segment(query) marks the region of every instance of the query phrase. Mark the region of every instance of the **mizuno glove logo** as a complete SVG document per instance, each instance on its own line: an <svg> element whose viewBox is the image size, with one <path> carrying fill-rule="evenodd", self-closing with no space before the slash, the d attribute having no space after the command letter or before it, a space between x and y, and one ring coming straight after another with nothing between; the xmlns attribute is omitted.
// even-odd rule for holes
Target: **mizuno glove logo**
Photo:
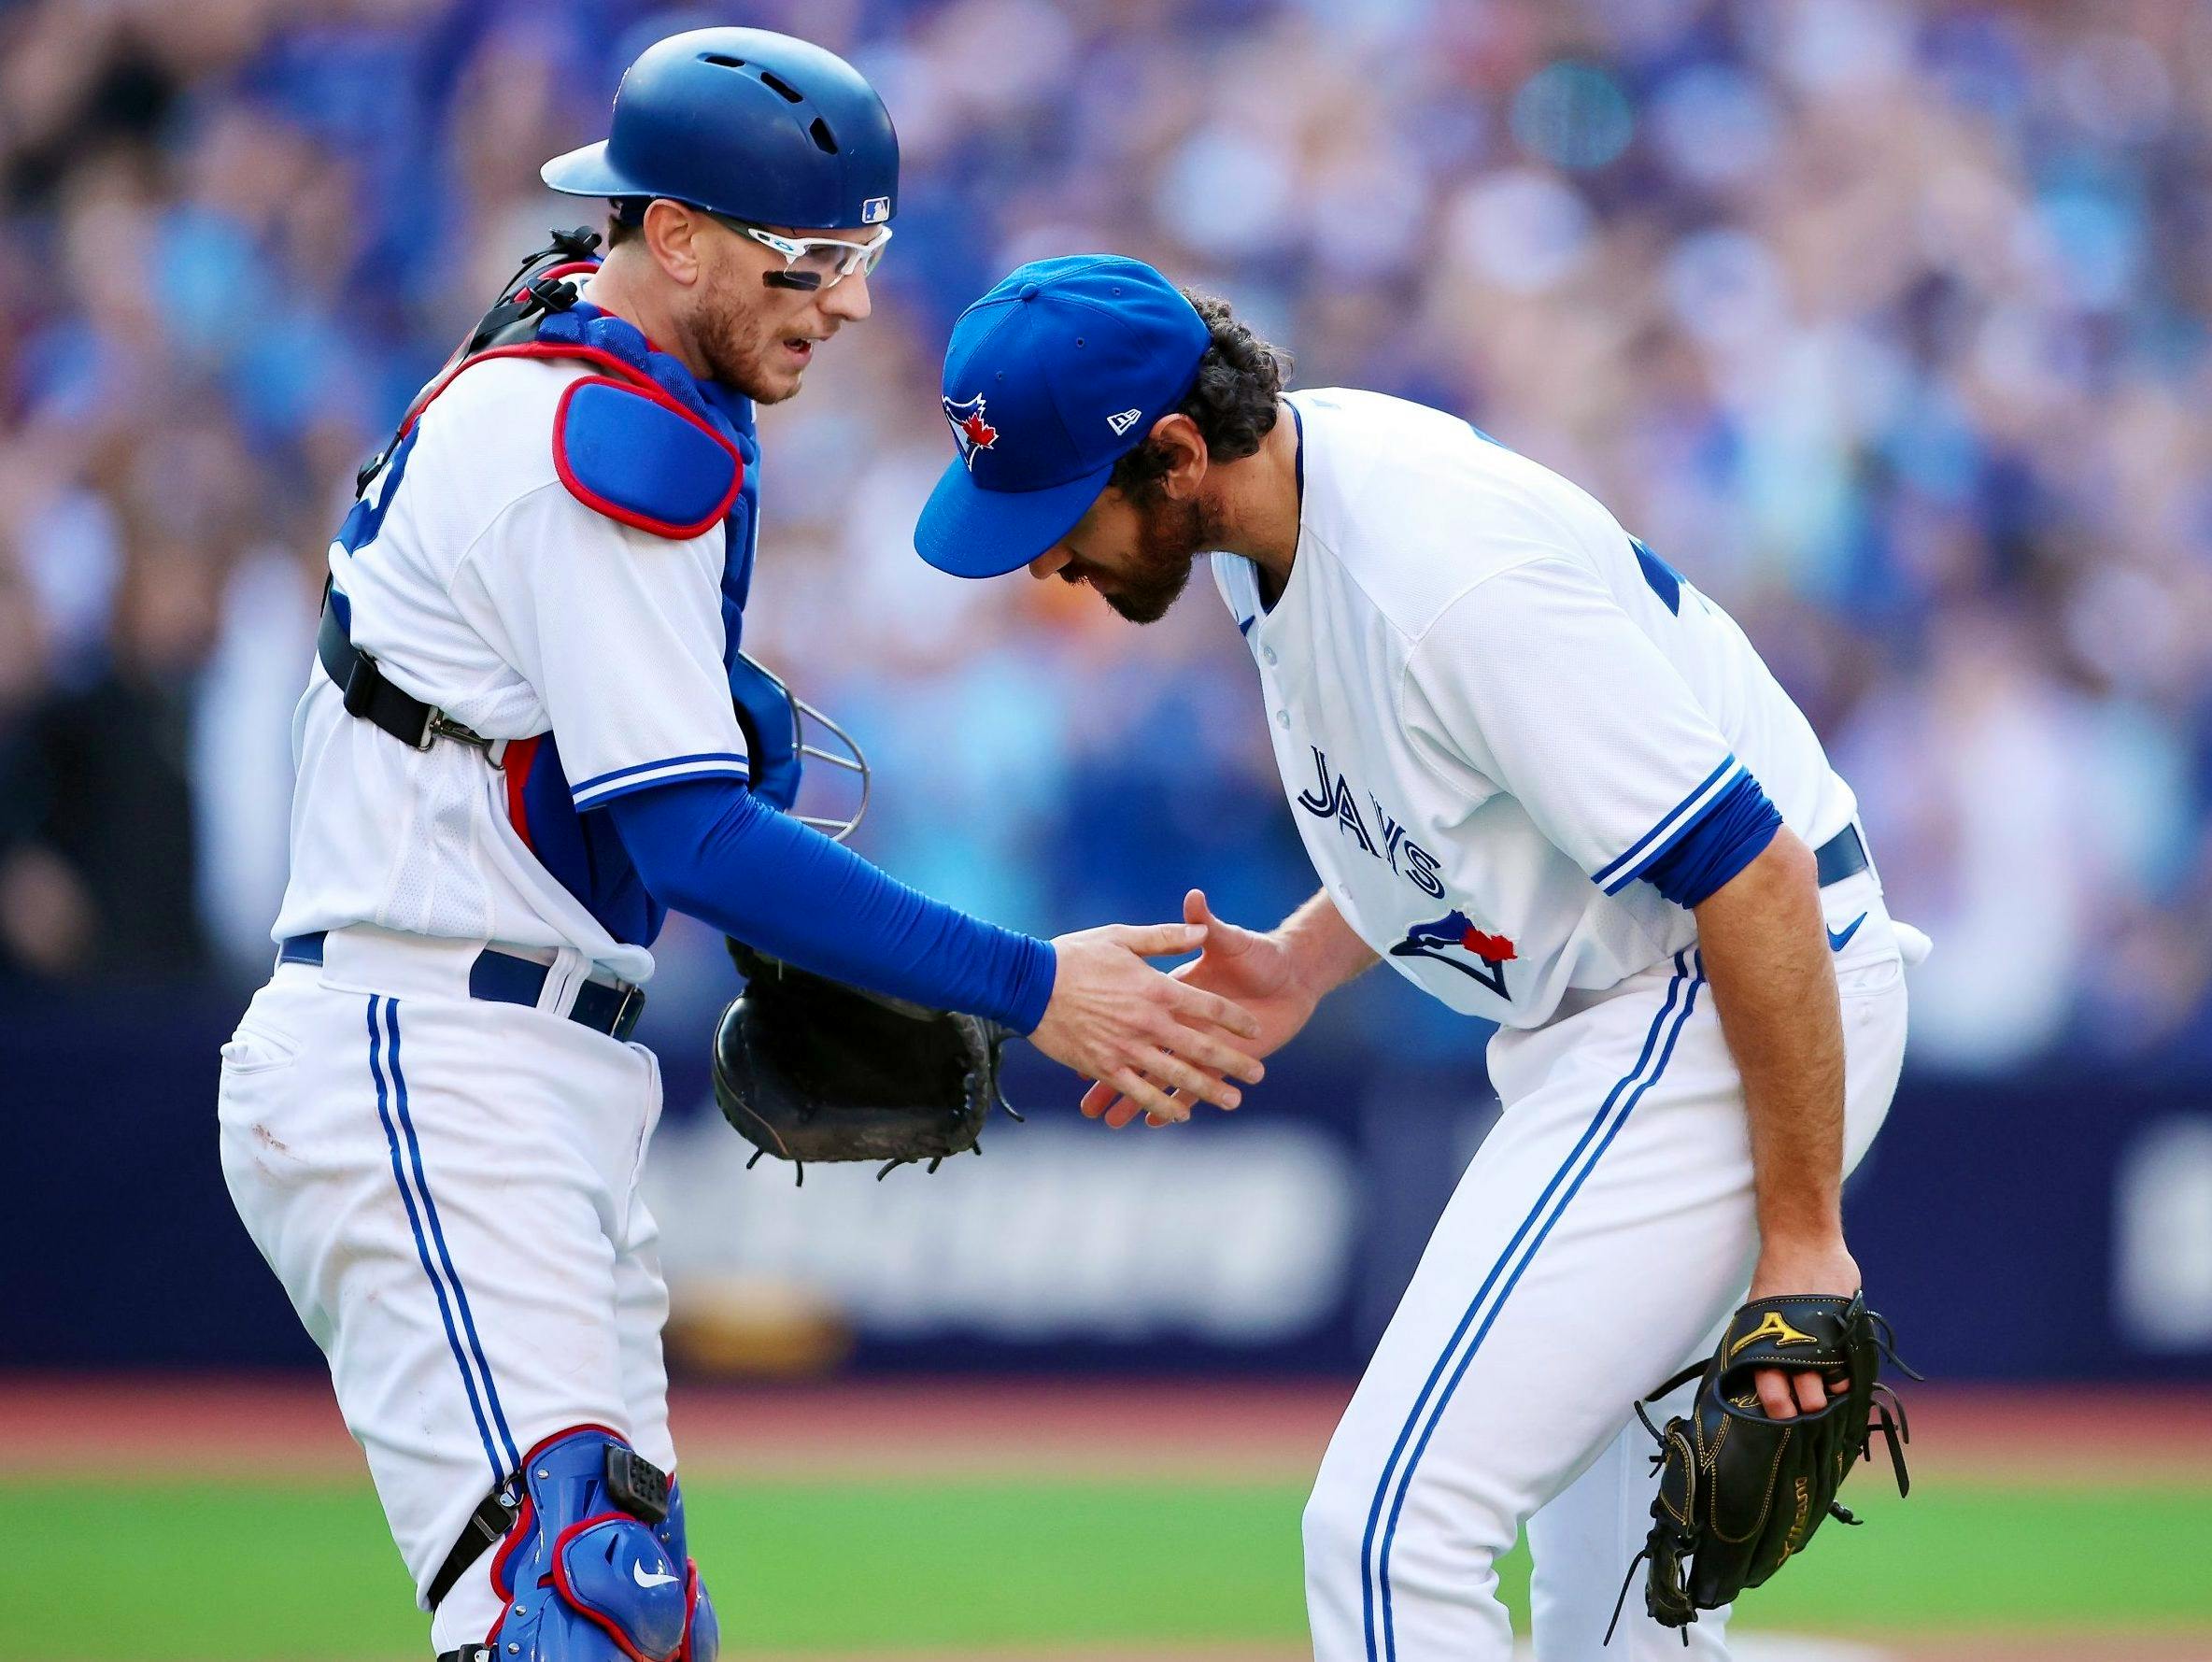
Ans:
<svg viewBox="0 0 2212 1662"><path fill-rule="evenodd" d="M1731 1361L1745 1349L1759 1340L1770 1338L1778 1344L1818 1344L1818 1340L1789 1325L1779 1312L1768 1311L1759 1325L1737 1340L1729 1347L1728 1357Z"/></svg>
<svg viewBox="0 0 2212 1662"><path fill-rule="evenodd" d="M632 1579L639 1587L648 1589L675 1582L677 1578L674 1573L660 1571L658 1559L655 1563L655 1573L648 1575L642 1560L632 1564Z"/></svg>

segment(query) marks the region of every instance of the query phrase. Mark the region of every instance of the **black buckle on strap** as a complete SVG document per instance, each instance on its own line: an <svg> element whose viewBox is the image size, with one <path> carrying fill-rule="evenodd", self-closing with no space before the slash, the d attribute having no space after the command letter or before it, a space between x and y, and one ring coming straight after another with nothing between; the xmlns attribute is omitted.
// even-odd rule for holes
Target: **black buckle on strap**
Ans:
<svg viewBox="0 0 2212 1662"><path fill-rule="evenodd" d="M484 751L489 760L493 742L449 719L435 707L404 692L386 677L376 661L352 644L331 585L327 581L317 643L318 661L328 676L341 691L346 711L418 750L427 750L435 739L445 737Z"/></svg>
<svg viewBox="0 0 2212 1662"><path fill-rule="evenodd" d="M430 1607L434 1611L476 1560L512 1531L518 1518L522 1491L518 1475L490 1491L473 1513L427 1590ZM625 1445L610 1440L604 1452L603 1481L607 1499L620 1510L656 1528L665 1520L669 1512L671 1478L658 1467ZM462 1647L445 1657L473 1658L479 1647Z"/></svg>
<svg viewBox="0 0 2212 1662"><path fill-rule="evenodd" d="M659 1468L624 1444L610 1441L605 1451L604 1481L608 1498L623 1511L653 1527L666 1520L670 1503L670 1477Z"/></svg>

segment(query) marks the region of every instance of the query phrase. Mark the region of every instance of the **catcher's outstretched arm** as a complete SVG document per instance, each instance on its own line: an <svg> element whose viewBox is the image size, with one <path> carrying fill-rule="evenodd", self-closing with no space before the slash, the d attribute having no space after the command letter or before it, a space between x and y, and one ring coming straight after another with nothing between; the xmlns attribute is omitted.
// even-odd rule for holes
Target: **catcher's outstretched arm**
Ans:
<svg viewBox="0 0 2212 1662"><path fill-rule="evenodd" d="M1761 1246L1751 1296L1832 1294L1847 1298L1860 1290L1858 1271L1844 1243L1839 1200L1842 1169L1845 1051L1837 988L1824 933L1813 854L1787 829L1779 831L1754 859L1696 906L1700 947L1721 1025L1742 1078L1748 1110ZM1776 1419L1822 1407L1828 1396L1818 1373L1762 1370L1756 1377L1762 1406Z"/></svg>
<svg viewBox="0 0 2212 1662"><path fill-rule="evenodd" d="M1051 944L992 925L923 895L824 835L763 804L734 778L689 779L624 796L608 804L618 833L648 891L659 901L802 969L926 1005L978 1015L1029 1034L1043 1017L1055 983L1056 953Z"/></svg>
<svg viewBox="0 0 2212 1662"><path fill-rule="evenodd" d="M642 879L656 898L802 970L924 1005L981 1016L1026 1035L1045 1054L1093 1077L1106 1078L1163 1117L1186 1118L1189 1104L1181 1095L1234 1107L1239 1094L1227 1079L1257 1080L1261 1064L1235 1042L1254 1036L1258 1026L1241 1006L1149 969L1142 957L1182 953L1199 945L1204 930L1187 925L1107 926L1043 942L993 926L920 894L825 836L765 806L734 780L705 777L643 790L607 804Z"/></svg>

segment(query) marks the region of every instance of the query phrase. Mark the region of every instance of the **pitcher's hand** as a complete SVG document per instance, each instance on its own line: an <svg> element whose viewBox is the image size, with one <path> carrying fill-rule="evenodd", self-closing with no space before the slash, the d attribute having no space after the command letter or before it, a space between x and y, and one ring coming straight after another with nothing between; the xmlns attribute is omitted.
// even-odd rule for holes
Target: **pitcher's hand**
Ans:
<svg viewBox="0 0 2212 1662"><path fill-rule="evenodd" d="M1311 1017L1321 996L1301 980L1289 952L1275 935L1251 930L1218 918L1212 912L1202 890L1194 888L1185 896L1185 923L1199 930L1200 957L1175 969L1173 979L1233 1001L1258 1023L1245 1047L1255 1058L1269 1056L1294 1038ZM1126 1091L1113 1082L1094 1074L1096 1081L1081 1100L1082 1112L1120 1129L1143 1110L1155 1124L1187 1117L1187 1113L1164 1117L1151 1103Z"/></svg>
<svg viewBox="0 0 2212 1662"><path fill-rule="evenodd" d="M1841 1236L1798 1243L1773 1241L1763 1244L1750 1292L1751 1299L1802 1294L1824 1294L1849 1298L1862 1290L1862 1276ZM1800 1408L1811 1413L1826 1406L1831 1397L1842 1397L1847 1380L1836 1381L1833 1389L1817 1373L1771 1369L1754 1370L1753 1380L1763 1411L1773 1420L1794 1419Z"/></svg>
<svg viewBox="0 0 2212 1662"><path fill-rule="evenodd" d="M1148 926L1112 925L1056 937L1056 973L1046 1013L1029 1041L1045 1054L1092 1079L1101 1081L1161 1121L1187 1119L1194 1099L1234 1109L1241 1098L1231 1079L1255 1083L1265 1072L1251 1044L1262 1032L1260 1020L1230 999L1156 972L1143 961L1146 957L1175 955L1201 946L1206 929L1188 923Z"/></svg>

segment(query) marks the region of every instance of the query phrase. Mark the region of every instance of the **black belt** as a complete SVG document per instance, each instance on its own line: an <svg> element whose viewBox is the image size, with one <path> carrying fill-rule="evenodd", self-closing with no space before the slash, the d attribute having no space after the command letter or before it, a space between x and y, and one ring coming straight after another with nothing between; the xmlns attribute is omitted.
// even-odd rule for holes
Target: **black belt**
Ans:
<svg viewBox="0 0 2212 1662"><path fill-rule="evenodd" d="M1870 861L1862 837L1856 826L1849 825L1816 849L1817 886L1825 888L1869 869Z"/></svg>
<svg viewBox="0 0 2212 1662"><path fill-rule="evenodd" d="M345 597L326 583L316 651L321 667L342 693L345 710L417 749L427 749L435 738L446 737L489 752L492 742L446 717L439 709L408 694L386 678L376 661L350 642Z"/></svg>
<svg viewBox="0 0 2212 1662"><path fill-rule="evenodd" d="M532 960L486 947L469 968L469 993L472 998L533 1007L540 1001L550 968ZM580 986L566 1017L594 1030L625 1042L632 1033L645 1001L643 989L629 983L590 980ZM325 935L320 931L285 939L279 945L277 964L323 965Z"/></svg>

